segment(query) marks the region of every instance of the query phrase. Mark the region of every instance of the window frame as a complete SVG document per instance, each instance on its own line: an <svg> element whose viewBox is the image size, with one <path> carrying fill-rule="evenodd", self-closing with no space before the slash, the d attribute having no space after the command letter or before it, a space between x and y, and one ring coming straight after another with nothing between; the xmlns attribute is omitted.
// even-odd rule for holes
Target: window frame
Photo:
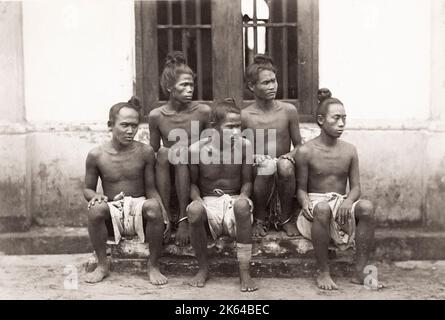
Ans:
<svg viewBox="0 0 445 320"><path fill-rule="evenodd" d="M254 100L243 100L244 79L243 71L243 28L242 15L233 14L233 12L241 12L241 0L211 0L211 29L219 32L212 32L212 60L213 96L214 100L231 96L244 108ZM296 106L299 114L300 122L314 122L313 114L317 105L317 94L319 82L318 66L319 62L319 0L286 0L297 2L297 52L298 60L297 69L298 99L280 99L280 101L290 102ZM153 109L165 103L167 101L159 101L159 67L157 58L146 58L158 53L157 1L135 1L135 31L136 81L134 85L134 92L142 99L144 123L148 121L148 113ZM208 104L213 101L199 101ZM152 75L156 75L155 82ZM234 54L237 50L240 54ZM234 33L233 30L240 30Z"/></svg>

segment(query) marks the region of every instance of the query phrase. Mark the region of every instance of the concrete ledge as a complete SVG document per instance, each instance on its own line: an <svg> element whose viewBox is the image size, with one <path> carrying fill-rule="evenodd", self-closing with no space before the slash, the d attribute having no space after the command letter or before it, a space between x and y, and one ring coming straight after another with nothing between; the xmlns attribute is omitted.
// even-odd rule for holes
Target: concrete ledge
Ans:
<svg viewBox="0 0 445 320"><path fill-rule="evenodd" d="M89 240L88 233L86 228L74 228L62 227L58 228L48 227L42 228L32 228L30 231L17 233L6 233L0 234L0 252L10 255L48 254L62 254L85 253L92 252L93 249Z"/></svg>
<svg viewBox="0 0 445 320"><path fill-rule="evenodd" d="M251 263L251 275L255 277L276 277L283 278L306 277L313 277L317 269L316 264L314 259L298 259L292 258L288 259L274 258L254 258ZM161 259L161 272L167 275L186 275L193 276L198 270L198 266L195 259L178 259L165 257ZM209 260L210 266L210 276L238 276L239 273L237 260L233 258L218 258ZM138 274L146 274L147 268L147 259L113 259L112 264L112 270L116 272L126 272ZM349 277L353 275L354 268L350 258L336 259L330 262L331 273L337 277Z"/></svg>
<svg viewBox="0 0 445 320"><path fill-rule="evenodd" d="M40 254L60 254L91 253L92 249L86 228L46 228L32 228L29 232L17 233L6 233L0 234L0 252L9 255ZM377 260L438 260L445 259L445 232L427 232L417 229L381 229L376 231L376 240L373 258ZM261 239L254 239L254 257L285 259L296 258L300 259L313 258L312 244L298 237L292 238L286 237L281 233L274 232ZM119 246L112 246L112 254L114 259L146 259L149 253L147 244L140 244L128 241ZM212 258L234 258L234 243L222 237L214 244L209 245L209 252ZM177 260L190 259L194 256L191 247L180 247L173 245L171 241L164 249L163 256L169 258L173 258ZM337 250L336 257L340 258L345 254ZM330 253L334 258L334 252Z"/></svg>

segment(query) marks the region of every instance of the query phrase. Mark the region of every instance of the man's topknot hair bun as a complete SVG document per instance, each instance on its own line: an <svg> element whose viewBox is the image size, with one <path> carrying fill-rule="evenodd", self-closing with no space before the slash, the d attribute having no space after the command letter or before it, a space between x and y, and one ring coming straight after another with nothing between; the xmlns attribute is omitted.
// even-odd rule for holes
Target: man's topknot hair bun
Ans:
<svg viewBox="0 0 445 320"><path fill-rule="evenodd" d="M320 104L327 99L332 97L332 94L330 90L326 88L321 88L318 90L318 94L317 97Z"/></svg>
<svg viewBox="0 0 445 320"><path fill-rule="evenodd" d="M273 66L273 62L272 58L264 54L256 54L254 57L254 63L259 64L272 64Z"/></svg>
<svg viewBox="0 0 445 320"><path fill-rule="evenodd" d="M136 96L132 96L128 102L126 103L131 104L137 107L140 107L141 105L140 99Z"/></svg>
<svg viewBox="0 0 445 320"><path fill-rule="evenodd" d="M167 66L177 64L186 64L186 61L183 52L179 51L173 51L169 53L168 54L165 61L165 66Z"/></svg>

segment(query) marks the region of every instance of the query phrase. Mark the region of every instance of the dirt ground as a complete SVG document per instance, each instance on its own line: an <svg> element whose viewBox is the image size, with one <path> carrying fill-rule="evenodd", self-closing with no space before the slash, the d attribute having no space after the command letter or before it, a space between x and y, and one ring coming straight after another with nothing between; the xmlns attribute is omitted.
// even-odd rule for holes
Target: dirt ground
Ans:
<svg viewBox="0 0 445 320"><path fill-rule="evenodd" d="M12 299L16 300L27 299L49 300L56 299L100 299L111 300L115 299L124 300L130 299L167 300L183 299L204 300L223 300L254 299L275 300L290 299L294 300L303 299L386 299L445 299L445 261L414 261L398 262L390 264L384 263L376 263L379 279L387 283L388 287L380 291L371 290L362 286L351 284L347 278L335 279L340 287L339 291L327 292L317 289L314 280L310 278L256 278L259 290L252 293L241 293L239 289L238 278L210 278L205 288L192 288L182 283L187 277L175 276L169 278L169 284L159 287L151 285L145 276L122 273L113 273L101 283L92 285L83 282L85 275L82 265L90 255L78 254L71 255L0 256L0 299ZM77 282L75 270L77 270Z"/></svg>

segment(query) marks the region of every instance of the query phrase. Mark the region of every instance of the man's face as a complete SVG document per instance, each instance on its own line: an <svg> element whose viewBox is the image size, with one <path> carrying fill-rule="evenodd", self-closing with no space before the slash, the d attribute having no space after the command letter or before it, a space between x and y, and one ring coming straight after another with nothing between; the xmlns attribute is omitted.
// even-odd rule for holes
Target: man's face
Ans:
<svg viewBox="0 0 445 320"><path fill-rule="evenodd" d="M231 144L232 144L236 141L235 140L241 137L241 118L240 114L234 113L228 113L223 123L220 124L219 129L219 133L221 138L223 138L227 137L229 139ZM228 143L229 141L225 141L223 142Z"/></svg>
<svg viewBox="0 0 445 320"><path fill-rule="evenodd" d="M278 85L276 78L276 74L272 71L268 70L261 70L258 75L258 80L255 84L250 86L250 88L256 97L265 100L271 100L275 99L276 94Z"/></svg>
<svg viewBox="0 0 445 320"><path fill-rule="evenodd" d="M192 100L194 89L194 83L192 75L182 73L178 78L174 86L170 88L170 94L172 98L184 104L189 102Z"/></svg>
<svg viewBox="0 0 445 320"><path fill-rule="evenodd" d="M127 145L131 144L137 132L139 123L139 115L137 111L130 108L125 107L120 110L115 119L114 124L112 127L112 131L113 139L122 145Z"/></svg>
<svg viewBox="0 0 445 320"><path fill-rule="evenodd" d="M339 104L332 104L328 106L328 110L323 120L321 127L328 135L332 137L339 138L343 133L346 122L346 115L345 110L343 105Z"/></svg>

